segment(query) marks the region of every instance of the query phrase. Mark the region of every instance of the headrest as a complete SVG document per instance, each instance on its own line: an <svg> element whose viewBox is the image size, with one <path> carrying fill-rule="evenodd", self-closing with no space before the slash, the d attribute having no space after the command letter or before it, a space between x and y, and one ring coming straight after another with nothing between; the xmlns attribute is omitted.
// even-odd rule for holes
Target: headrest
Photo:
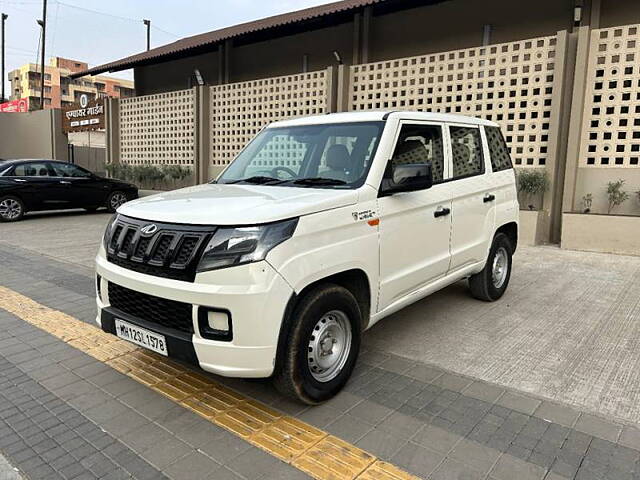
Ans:
<svg viewBox="0 0 640 480"><path fill-rule="evenodd" d="M471 152L470 148L466 145L462 143L457 142L453 142L452 147L453 161L455 165L468 165L471 157Z"/></svg>
<svg viewBox="0 0 640 480"><path fill-rule="evenodd" d="M394 154L394 163L425 163L428 159L428 153L424 145L420 140L412 139L408 139L398 145Z"/></svg>
<svg viewBox="0 0 640 480"><path fill-rule="evenodd" d="M335 170L346 170L350 168L350 155L346 145L336 144L329 147L326 153L326 164L330 169Z"/></svg>
<svg viewBox="0 0 640 480"><path fill-rule="evenodd" d="M39 176L48 176L48 172L47 168L40 168L39 172Z"/></svg>

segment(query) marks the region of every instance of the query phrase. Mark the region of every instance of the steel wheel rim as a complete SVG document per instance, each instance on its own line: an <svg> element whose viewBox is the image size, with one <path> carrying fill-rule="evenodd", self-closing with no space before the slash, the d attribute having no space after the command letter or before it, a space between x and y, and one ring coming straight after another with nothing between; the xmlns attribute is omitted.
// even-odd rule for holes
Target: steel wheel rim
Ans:
<svg viewBox="0 0 640 480"><path fill-rule="evenodd" d="M118 192L118 193L113 194L111 197L110 204L113 209L116 209L122 205L127 202L126 196L123 194Z"/></svg>
<svg viewBox="0 0 640 480"><path fill-rule="evenodd" d="M505 281L507 276L508 270L508 255L506 250L504 247L500 247L496 252L493 259L492 272L492 281L495 288L501 288Z"/></svg>
<svg viewBox="0 0 640 480"><path fill-rule="evenodd" d="M13 199L9 198L10 199L4 199L0 204L0 216L5 219L12 220L18 218L22 212L22 208L19 202Z"/></svg>
<svg viewBox="0 0 640 480"><path fill-rule="evenodd" d="M333 380L342 370L349 356L352 337L351 324L347 315L339 310L332 310L321 317L314 327L309 340L307 356L309 370L314 379L323 383Z"/></svg>

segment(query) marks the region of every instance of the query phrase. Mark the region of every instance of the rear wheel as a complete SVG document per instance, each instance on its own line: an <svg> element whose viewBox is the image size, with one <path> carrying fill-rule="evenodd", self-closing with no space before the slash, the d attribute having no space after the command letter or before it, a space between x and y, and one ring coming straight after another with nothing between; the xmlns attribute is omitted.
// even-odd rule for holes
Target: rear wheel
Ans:
<svg viewBox="0 0 640 480"><path fill-rule="evenodd" d="M7 222L18 221L24 216L25 210L23 202L18 198L14 196L0 196L0 221Z"/></svg>
<svg viewBox="0 0 640 480"><path fill-rule="evenodd" d="M113 213L122 205L128 201L128 199L125 193L120 191L114 191L108 196L106 204L107 208L109 212Z"/></svg>
<svg viewBox="0 0 640 480"><path fill-rule="evenodd" d="M332 284L324 284L313 289L302 298L293 312L294 321L288 332L282 363L274 377L274 385L282 393L308 404L317 404L329 399L340 391L351 375L359 352L361 329L361 314L357 301L349 291L340 286Z"/></svg>
<svg viewBox="0 0 640 480"><path fill-rule="evenodd" d="M469 284L471 293L475 298L486 301L497 301L505 292L509 282L511 273L513 248L509 239L504 233L498 233L494 238L485 267L482 271L474 275L469 278Z"/></svg>

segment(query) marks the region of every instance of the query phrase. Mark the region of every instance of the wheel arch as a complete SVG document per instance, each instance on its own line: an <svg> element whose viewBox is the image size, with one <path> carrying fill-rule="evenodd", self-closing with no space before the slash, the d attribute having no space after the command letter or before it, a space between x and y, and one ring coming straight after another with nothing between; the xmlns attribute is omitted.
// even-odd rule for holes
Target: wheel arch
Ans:
<svg viewBox="0 0 640 480"><path fill-rule="evenodd" d="M309 291L319 285L329 283L341 286L345 288L353 294L359 306L362 315L361 322L361 330L364 331L369 324L371 308L371 287L369 279L365 271L358 268L354 268L336 273L314 280L303 288L298 293L293 292L287 303L281 324L278 340L274 370L276 373L282 364L284 354L286 347L285 343L287 336L286 334L291 327L294 321L293 314L294 310L301 298Z"/></svg>
<svg viewBox="0 0 640 480"><path fill-rule="evenodd" d="M509 239L513 247L512 253L515 253L517 247L518 241L518 224L515 222L510 222L501 226L496 230L496 234L501 233L505 234Z"/></svg>

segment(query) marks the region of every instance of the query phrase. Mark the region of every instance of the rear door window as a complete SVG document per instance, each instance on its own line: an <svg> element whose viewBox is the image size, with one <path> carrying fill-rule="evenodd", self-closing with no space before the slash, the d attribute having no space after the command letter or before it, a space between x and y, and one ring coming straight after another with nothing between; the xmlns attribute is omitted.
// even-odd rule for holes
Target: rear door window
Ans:
<svg viewBox="0 0 640 480"><path fill-rule="evenodd" d="M482 152L482 144L479 127L472 127L450 126L449 129L451 141L452 162L453 172L452 178L455 179L478 175L484 173L484 162Z"/></svg>
<svg viewBox="0 0 640 480"><path fill-rule="evenodd" d="M33 163L20 164L15 167L12 176L36 177L46 177L50 176L50 170L45 162L31 162Z"/></svg>

